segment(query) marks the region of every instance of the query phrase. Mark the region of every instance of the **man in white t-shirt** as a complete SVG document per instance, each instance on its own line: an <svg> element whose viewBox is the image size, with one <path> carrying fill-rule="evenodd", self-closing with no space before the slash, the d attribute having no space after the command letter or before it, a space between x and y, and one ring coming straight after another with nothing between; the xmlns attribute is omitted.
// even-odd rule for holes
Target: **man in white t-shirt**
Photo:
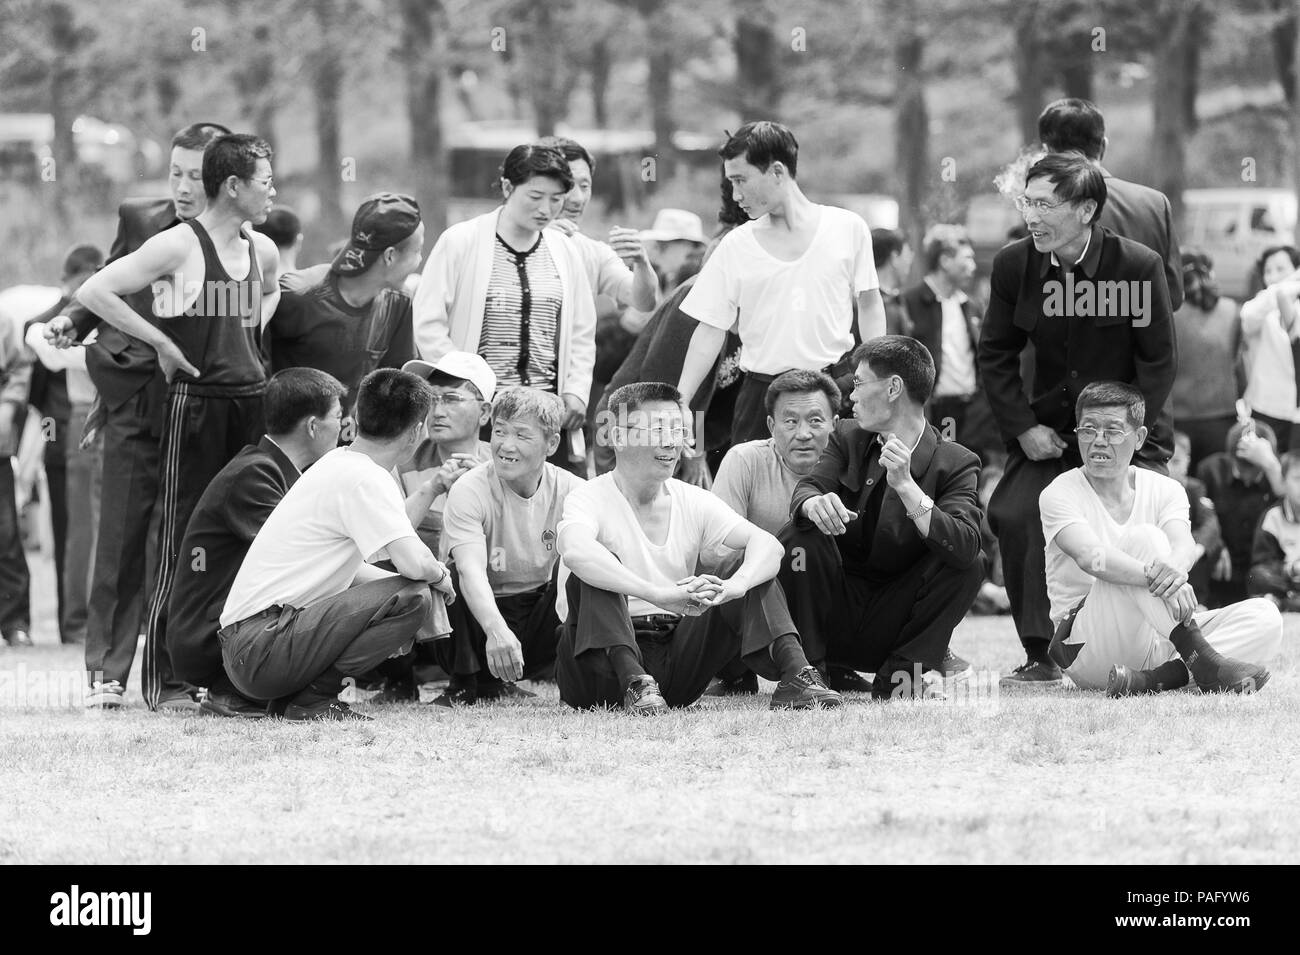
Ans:
<svg viewBox="0 0 1300 955"><path fill-rule="evenodd" d="M429 385L417 376L393 369L378 369L362 379L357 398L358 437L351 445L330 451L303 474L281 500L254 539L231 588L219 621L224 667L238 691L251 699L284 700L284 718L290 721L367 719L336 699L346 677L363 674L390 657L406 651L418 636L432 638L448 632L444 601L455 598L448 570L418 538L390 471L409 457L423 437L431 399ZM383 557L391 561L399 573L391 574L367 563Z"/></svg>
<svg viewBox="0 0 1300 955"><path fill-rule="evenodd" d="M739 516L708 491L672 479L686 436L680 393L665 382L642 382L618 388L610 398L611 440L616 456L616 469L570 492L557 535L563 566L558 613L565 623L557 650L556 677L562 700L577 709L622 704L629 711L644 715L694 703L723 664L737 654L760 675L780 681L772 698L772 708L834 706L842 701L805 657L776 578L783 552L776 538ZM724 547L743 552L738 568L726 578L698 572L702 556L706 560Z"/></svg>
<svg viewBox="0 0 1300 955"><path fill-rule="evenodd" d="M530 388L508 388L497 398L493 410L490 460L462 477L450 491L444 513L443 558L450 556L455 589L464 597L449 609L452 638L438 643L440 661L451 677L447 690L434 701L438 705L472 704L481 699L533 696L514 682L540 671L554 663L557 634L555 571L558 563L556 532L568 494L584 482L575 476L546 462L559 444L565 407L557 395Z"/></svg>
<svg viewBox="0 0 1300 955"><path fill-rule="evenodd" d="M728 233L706 261L681 309L697 321L677 385L688 405L712 367L729 330L736 326L742 347L739 364L746 377L736 401L731 440L733 444L765 437L764 393L774 377L790 369L829 370L854 348L853 317L856 305L858 338L864 342L885 333L886 322L868 227L861 217L847 210L810 202L795 180L799 146L790 130L776 123L764 121L743 125L719 151L736 200L752 220Z"/></svg>
<svg viewBox="0 0 1300 955"><path fill-rule="evenodd" d="M1171 478L1130 465L1136 450L1147 437L1144 396L1135 387L1120 382L1106 381L1087 384L1076 402L1077 435L1083 466L1060 474L1040 495L1048 590L1055 633L1049 651L1052 660L1082 689L1104 689L1113 697L1164 691L1186 686L1191 678L1202 691L1250 693L1262 688L1270 676L1262 663L1275 655L1281 646L1282 622L1276 606L1263 598L1249 599L1217 610L1197 612L1198 599L1186 578L1196 554L1185 490Z"/></svg>

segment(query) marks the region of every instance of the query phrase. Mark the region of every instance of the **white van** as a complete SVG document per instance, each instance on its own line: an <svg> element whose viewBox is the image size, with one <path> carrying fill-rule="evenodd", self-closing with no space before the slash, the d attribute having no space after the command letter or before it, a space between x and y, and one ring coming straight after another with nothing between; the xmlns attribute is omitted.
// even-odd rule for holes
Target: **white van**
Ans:
<svg viewBox="0 0 1300 955"><path fill-rule="evenodd" d="M1296 192L1286 189L1241 187L1232 188L1189 189L1184 191L1184 227L1178 237L1181 248L1198 247L1210 256L1223 294L1242 301L1256 288L1253 270L1258 257L1267 246L1296 243L1297 203Z"/></svg>

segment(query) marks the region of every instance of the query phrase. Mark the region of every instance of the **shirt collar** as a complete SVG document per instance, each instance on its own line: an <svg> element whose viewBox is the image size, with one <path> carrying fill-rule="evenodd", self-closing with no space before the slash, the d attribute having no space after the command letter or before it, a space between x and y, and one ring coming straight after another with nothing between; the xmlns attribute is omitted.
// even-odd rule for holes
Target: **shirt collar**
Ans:
<svg viewBox="0 0 1300 955"><path fill-rule="evenodd" d="M1091 227L1083 251L1073 265L1071 269L1081 267L1083 272L1090 277L1095 275L1101 255L1103 239L1100 226L1095 223ZM1050 268L1061 269L1061 264L1054 251L1044 258L1040 267L1040 275L1045 275Z"/></svg>
<svg viewBox="0 0 1300 955"><path fill-rule="evenodd" d="M960 305L964 304L968 301L968 297L966 293L960 289L956 289L952 295L945 298L935 282L934 283L927 274L924 280L940 303L948 301L953 301Z"/></svg>
<svg viewBox="0 0 1300 955"><path fill-rule="evenodd" d="M922 427L921 431L916 440L909 450L909 454L914 454L917 448L925 436L926 428ZM881 433L877 433L876 438L876 442L882 449L887 439L885 434Z"/></svg>

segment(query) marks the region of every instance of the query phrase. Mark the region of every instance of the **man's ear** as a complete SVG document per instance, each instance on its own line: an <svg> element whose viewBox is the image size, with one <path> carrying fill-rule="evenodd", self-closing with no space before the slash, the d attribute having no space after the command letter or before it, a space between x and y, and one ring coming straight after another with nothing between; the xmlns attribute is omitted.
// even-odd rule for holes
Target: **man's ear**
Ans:
<svg viewBox="0 0 1300 955"><path fill-rule="evenodd" d="M1135 446L1135 451L1143 446L1144 443L1149 434L1149 429L1144 426L1140 426L1137 430L1136 434L1137 438L1137 442Z"/></svg>
<svg viewBox="0 0 1300 955"><path fill-rule="evenodd" d="M479 421L480 428L490 423L493 405L488 401L481 401L481 411Z"/></svg>
<svg viewBox="0 0 1300 955"><path fill-rule="evenodd" d="M557 432L550 435L547 440L547 447L546 458L550 458L558 449L561 439L561 432Z"/></svg>
<svg viewBox="0 0 1300 955"><path fill-rule="evenodd" d="M770 435L774 435L775 427L775 420L774 416L769 414L766 418L766 424Z"/></svg>

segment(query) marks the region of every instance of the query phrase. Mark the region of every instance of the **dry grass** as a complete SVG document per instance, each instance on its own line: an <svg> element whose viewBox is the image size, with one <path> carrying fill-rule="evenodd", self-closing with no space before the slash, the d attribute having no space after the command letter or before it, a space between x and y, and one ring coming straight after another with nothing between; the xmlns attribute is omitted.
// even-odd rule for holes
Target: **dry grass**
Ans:
<svg viewBox="0 0 1300 955"><path fill-rule="evenodd" d="M367 709L377 720L365 725L234 724L209 718L152 716L138 704L118 714L88 715L73 707L13 708L15 679L78 671L79 654L53 644L48 633L34 651L0 651L0 689L8 687L9 708L0 711L0 861L15 863L358 862L951 862L1254 863L1293 860L1300 852L1300 824L1289 806L1297 783L1300 618L1289 617L1285 655L1273 664L1273 682L1256 698L1221 698L1181 692L1154 699L1115 701L1074 691L914 704L855 702L834 712L770 713L765 698L709 702L659 719L635 720L620 713L574 713L558 703L553 686L540 686L536 702L451 711L413 704ZM953 646L980 666L1009 670L1018 649L1006 618L970 618L958 630Z"/></svg>

